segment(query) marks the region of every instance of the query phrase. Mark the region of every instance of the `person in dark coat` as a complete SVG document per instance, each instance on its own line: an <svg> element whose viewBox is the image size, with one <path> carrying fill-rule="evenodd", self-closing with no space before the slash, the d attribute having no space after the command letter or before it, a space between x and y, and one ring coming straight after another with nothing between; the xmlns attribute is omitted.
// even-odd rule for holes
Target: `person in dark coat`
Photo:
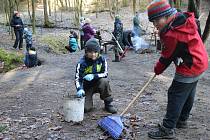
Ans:
<svg viewBox="0 0 210 140"><path fill-rule="evenodd" d="M16 37L15 44L14 42L13 48L17 49L15 48L17 48L17 45L20 50L23 48L23 32L24 26L21 18L20 17L20 13L17 11L15 11L10 23L10 26L14 28L14 32Z"/></svg>
<svg viewBox="0 0 210 140"><path fill-rule="evenodd" d="M124 49L123 40L123 23L121 21L119 16L118 15L115 17L114 28L113 34L116 39L121 47L123 49ZM112 61L115 62L120 62L120 54L121 56L119 48L118 49L117 44L115 48L114 46L115 60Z"/></svg>

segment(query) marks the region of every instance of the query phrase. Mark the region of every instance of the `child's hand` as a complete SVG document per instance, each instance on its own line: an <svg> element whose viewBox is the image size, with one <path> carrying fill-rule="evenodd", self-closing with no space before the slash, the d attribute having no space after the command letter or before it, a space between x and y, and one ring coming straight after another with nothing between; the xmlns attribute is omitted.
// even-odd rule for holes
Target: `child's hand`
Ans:
<svg viewBox="0 0 210 140"><path fill-rule="evenodd" d="M84 96L85 95L85 91L82 89L80 89L77 93L77 97L80 98Z"/></svg>
<svg viewBox="0 0 210 140"><path fill-rule="evenodd" d="M88 74L82 78L88 81L92 81L94 79L94 75L92 74Z"/></svg>

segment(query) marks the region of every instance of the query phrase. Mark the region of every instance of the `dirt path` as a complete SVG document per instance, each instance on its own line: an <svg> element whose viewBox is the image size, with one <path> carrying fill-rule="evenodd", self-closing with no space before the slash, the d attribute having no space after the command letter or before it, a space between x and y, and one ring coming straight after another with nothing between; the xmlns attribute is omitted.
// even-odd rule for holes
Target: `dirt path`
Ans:
<svg viewBox="0 0 210 140"><path fill-rule="evenodd" d="M55 140L59 139L66 140L89 140L106 139L107 137L97 126L97 122L100 118L109 114L103 111L103 104L98 95L94 96L94 110L86 114L83 122L79 124L68 123L63 121L62 110L63 96L68 93L75 94L74 78L75 70L75 66L80 57L84 54L82 51L71 54L58 55L47 53L41 49L43 46L39 46L39 57L44 60L44 65L35 68L14 70L4 74L0 74L0 125L7 125L7 130L0 134L0 139L14 139L23 140L21 139ZM153 66L160 53L142 54L140 55L130 51L120 63L114 63L110 61L113 59L113 52L108 52L107 58L109 67L109 77L114 99L114 104L120 113L129 102L137 93L148 79L153 75ZM126 114L127 118L135 118L135 127L128 126L127 133L124 139L147 140L147 131L161 121L164 115L167 102L167 90L172 80L174 69L172 65L161 75L156 77L132 108ZM182 130L176 130L178 139L181 140L210 140L210 120L209 116L210 112L210 92L210 70L208 70L203 78L199 82L194 106L189 119L189 128ZM8 41L8 34L3 30L1 30L1 46L9 49L12 43ZM95 22L99 22L102 26L104 18ZM129 19L124 27L129 28ZM105 26L110 27L107 21ZM68 32L61 29L60 32Z"/></svg>
<svg viewBox="0 0 210 140"><path fill-rule="evenodd" d="M43 66L24 70L17 70L9 72L0 76L0 92L1 124L8 125L8 131L0 135L2 137L12 139L45 139L49 138L54 139L93 139L106 138L102 135L103 133L97 127L97 120L108 114L102 110L103 106L102 102L97 95L95 96L94 111L85 115L84 123L80 124L75 124L63 122L62 113L62 107L63 95L68 93L75 94L74 79L75 64L83 52L78 52L73 54L60 55L46 54L40 54L44 56L45 62ZM153 65L158 55L157 53L149 54L135 54L134 52L130 52L121 63L115 63L111 62L112 52L109 52L107 56L109 67L109 76L111 83L113 94L115 100L114 104L120 113L127 104L153 73L152 72ZM171 67L162 75L157 77L146 90L144 94L130 110L127 115L136 116L138 119L137 124L139 126L131 131L135 134L136 139L147 139L147 131L161 120L165 112L166 102L167 100L166 91L172 79L173 71ZM210 71L207 71L206 75L199 83L197 91L197 95L192 113L190 117L190 128L183 130L177 130L177 135L179 139L205 139L205 140L209 139L210 133L210 120L207 116L210 114L209 91L210 76Z"/></svg>

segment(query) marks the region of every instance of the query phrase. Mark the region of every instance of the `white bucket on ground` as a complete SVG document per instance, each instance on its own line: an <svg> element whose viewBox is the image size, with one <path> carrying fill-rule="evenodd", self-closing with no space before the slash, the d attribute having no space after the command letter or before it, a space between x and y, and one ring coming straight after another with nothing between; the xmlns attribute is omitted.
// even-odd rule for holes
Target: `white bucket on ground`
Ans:
<svg viewBox="0 0 210 140"><path fill-rule="evenodd" d="M63 106L64 116L65 121L69 122L71 121L75 122L79 122L83 120L84 116L84 104L85 100L84 96L83 98L77 98L74 96L66 96L68 97L64 97L64 102Z"/></svg>

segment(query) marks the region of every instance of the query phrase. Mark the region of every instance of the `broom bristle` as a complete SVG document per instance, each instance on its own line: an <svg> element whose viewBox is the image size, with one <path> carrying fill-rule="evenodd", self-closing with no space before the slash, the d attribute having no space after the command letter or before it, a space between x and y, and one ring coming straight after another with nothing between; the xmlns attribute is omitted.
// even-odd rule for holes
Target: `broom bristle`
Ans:
<svg viewBox="0 0 210 140"><path fill-rule="evenodd" d="M104 130L110 134L114 139L118 139L120 136L122 132L124 127L120 116L107 116L109 117L102 118L98 123L99 126Z"/></svg>

